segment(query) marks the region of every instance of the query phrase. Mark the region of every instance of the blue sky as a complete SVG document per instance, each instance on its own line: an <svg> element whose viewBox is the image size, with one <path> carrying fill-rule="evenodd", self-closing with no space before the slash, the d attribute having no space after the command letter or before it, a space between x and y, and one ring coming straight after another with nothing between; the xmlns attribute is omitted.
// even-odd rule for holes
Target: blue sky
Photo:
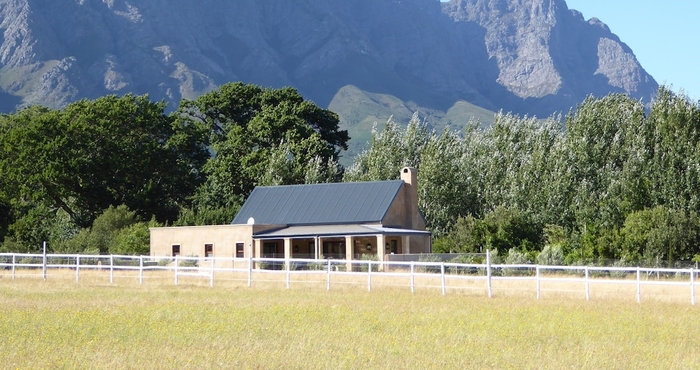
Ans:
<svg viewBox="0 0 700 370"><path fill-rule="evenodd" d="M611 31L632 49L644 69L655 78L658 83L671 86L674 91L684 90L689 97L695 100L700 99L700 1L696 0L565 0L569 8L579 10L586 20L595 17L607 24Z"/></svg>

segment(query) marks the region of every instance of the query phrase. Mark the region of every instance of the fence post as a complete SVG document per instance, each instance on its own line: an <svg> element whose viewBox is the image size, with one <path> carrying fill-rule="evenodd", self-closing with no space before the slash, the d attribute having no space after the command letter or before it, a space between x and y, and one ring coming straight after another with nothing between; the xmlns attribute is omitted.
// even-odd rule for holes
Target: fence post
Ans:
<svg viewBox="0 0 700 370"><path fill-rule="evenodd" d="M410 266L410 279L411 289L411 293L414 293L415 291L415 283L414 278L415 280L414 271L414 261L411 261Z"/></svg>
<svg viewBox="0 0 700 370"><path fill-rule="evenodd" d="M80 255L76 255L76 282L79 282L80 268Z"/></svg>
<svg viewBox="0 0 700 370"><path fill-rule="evenodd" d="M42 244L43 248L43 261L42 270L43 280L46 281L47 277L47 260L46 247L46 243L45 240Z"/></svg>
<svg viewBox="0 0 700 370"><path fill-rule="evenodd" d="M210 287L213 287L214 281L215 262L215 258L212 254L211 261L211 268L210 283Z"/></svg>
<svg viewBox="0 0 700 370"><path fill-rule="evenodd" d="M114 283L113 282L114 263L113 255L110 255L110 284Z"/></svg>
<svg viewBox="0 0 700 370"><path fill-rule="evenodd" d="M327 291L331 290L330 289L330 285L331 269L331 260L329 259L327 259Z"/></svg>
<svg viewBox="0 0 700 370"><path fill-rule="evenodd" d="M641 277L640 268L638 265L637 270L637 302L640 303L641 301Z"/></svg>
<svg viewBox="0 0 700 370"><path fill-rule="evenodd" d="M143 256L139 256L139 285L142 285L143 283Z"/></svg>
<svg viewBox="0 0 700 370"><path fill-rule="evenodd" d="M371 292L372 272L372 261L369 261L368 264L368 292Z"/></svg>
<svg viewBox="0 0 700 370"><path fill-rule="evenodd" d="M15 280L16 262L16 256L14 253L12 256L12 280Z"/></svg>
<svg viewBox="0 0 700 370"><path fill-rule="evenodd" d="M248 287L251 287L252 285L252 273L253 261L252 252L248 260ZM235 261L234 259L234 263L235 265Z"/></svg>
<svg viewBox="0 0 700 370"><path fill-rule="evenodd" d="M486 263L487 261L487 276L488 296L490 298L492 298L492 292L491 271L490 250L487 250Z"/></svg>
<svg viewBox="0 0 700 370"><path fill-rule="evenodd" d="M290 266L291 264L289 259L287 259L285 263L286 267L286 288L289 289L290 289Z"/></svg>
<svg viewBox="0 0 700 370"><path fill-rule="evenodd" d="M590 300L590 289L589 272L589 268L587 265L585 268L586 295L586 299L587 301Z"/></svg>
<svg viewBox="0 0 700 370"><path fill-rule="evenodd" d="M540 267L538 264L536 267L536 293L537 299L540 299L541 294L541 290L540 271Z"/></svg>
<svg viewBox="0 0 700 370"><path fill-rule="evenodd" d="M445 271L445 267L444 262L445 261L441 262L441 278L442 294L443 296L446 295L446 290Z"/></svg>
<svg viewBox="0 0 700 370"><path fill-rule="evenodd" d="M695 274L694 270L691 266L690 270L690 274L691 294L691 304L694 305L695 305L695 278L694 274Z"/></svg>
<svg viewBox="0 0 700 370"><path fill-rule="evenodd" d="M174 274L174 281L175 285L178 285L178 264L179 266L178 259L179 255L176 255L175 258L175 262L174 260L175 265Z"/></svg>

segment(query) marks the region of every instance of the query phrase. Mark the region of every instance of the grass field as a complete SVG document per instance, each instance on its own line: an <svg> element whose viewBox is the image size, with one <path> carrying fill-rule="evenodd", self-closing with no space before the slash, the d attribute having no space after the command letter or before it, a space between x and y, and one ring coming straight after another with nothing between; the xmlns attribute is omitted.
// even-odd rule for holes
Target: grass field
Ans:
<svg viewBox="0 0 700 370"><path fill-rule="evenodd" d="M175 287L170 279L146 284L111 284L102 280L87 278L78 283L70 279L1 279L0 284L0 368L162 368L322 369L333 368L423 369L428 368L573 368L578 369L621 368L700 368L698 308L687 304L661 300L638 303L628 297L586 301L565 296L538 300L528 296L500 294L491 299L482 294L449 294L443 297L438 290L421 290L413 294L405 288L377 287L370 292L352 285L336 287L330 291L300 284L288 291L282 284L259 284L251 288L239 285L207 287L201 280L192 280Z"/></svg>

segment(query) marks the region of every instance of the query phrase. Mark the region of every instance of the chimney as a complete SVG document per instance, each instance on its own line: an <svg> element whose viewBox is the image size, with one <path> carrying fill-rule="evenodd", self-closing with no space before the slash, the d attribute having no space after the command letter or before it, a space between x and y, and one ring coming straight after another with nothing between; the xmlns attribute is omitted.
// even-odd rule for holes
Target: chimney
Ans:
<svg viewBox="0 0 700 370"><path fill-rule="evenodd" d="M406 209L407 215L406 219L407 223L406 227L411 228L421 228L422 224L422 218L419 213L418 208L418 196L417 187L418 183L417 178L417 169L410 167L404 167L401 171L401 178L404 182L404 194L406 202Z"/></svg>

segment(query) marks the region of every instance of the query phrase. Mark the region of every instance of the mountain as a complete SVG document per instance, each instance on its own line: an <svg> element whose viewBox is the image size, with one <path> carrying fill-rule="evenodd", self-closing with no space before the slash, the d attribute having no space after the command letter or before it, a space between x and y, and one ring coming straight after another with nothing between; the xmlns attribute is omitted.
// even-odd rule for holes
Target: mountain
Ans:
<svg viewBox="0 0 700 370"><path fill-rule="evenodd" d="M436 127L465 124L471 114L487 122L497 110L540 116L567 111L588 96L620 91L649 102L659 86L642 68L631 49L596 18L586 21L578 11L568 9L565 0L453 0L445 4L437 0L15 0L0 0L0 110L7 112L23 105L40 104L56 108L78 99L125 93L148 94L155 100L165 99L173 110L182 98L192 99L227 82L240 81L271 87L294 86L308 99L340 113L343 126L350 129L351 136L367 137L368 122L384 122L391 113L402 120L416 110Z"/></svg>

